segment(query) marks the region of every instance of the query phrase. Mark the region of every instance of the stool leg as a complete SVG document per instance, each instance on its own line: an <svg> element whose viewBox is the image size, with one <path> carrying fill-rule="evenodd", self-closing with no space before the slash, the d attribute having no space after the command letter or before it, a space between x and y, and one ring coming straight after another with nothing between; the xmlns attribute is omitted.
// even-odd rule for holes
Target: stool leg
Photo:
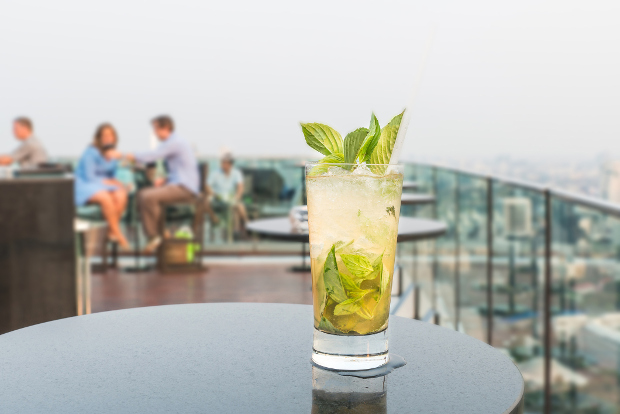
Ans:
<svg viewBox="0 0 620 414"><path fill-rule="evenodd" d="M112 267L113 269L117 269L118 267L118 243L114 242L112 244Z"/></svg>
<svg viewBox="0 0 620 414"><path fill-rule="evenodd" d="M103 264L102 265L102 269L103 273L107 273L108 267L108 253L109 243L106 238L106 240L104 242L103 255L102 260Z"/></svg>

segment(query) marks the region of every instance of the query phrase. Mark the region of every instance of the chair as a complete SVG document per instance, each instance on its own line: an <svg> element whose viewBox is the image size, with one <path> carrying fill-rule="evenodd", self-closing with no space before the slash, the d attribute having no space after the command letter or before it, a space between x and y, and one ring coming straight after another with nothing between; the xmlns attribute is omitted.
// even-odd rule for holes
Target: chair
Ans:
<svg viewBox="0 0 620 414"><path fill-rule="evenodd" d="M102 271L106 273L109 267L116 268L118 264L118 244L115 242L111 242L107 239L108 233L108 227L103 216L100 206L92 204L77 207L76 212L76 218L95 224L94 228L98 228L96 239L89 242L96 247L91 247L92 251L101 255L102 265ZM112 263L109 264L108 260L111 256Z"/></svg>
<svg viewBox="0 0 620 414"><path fill-rule="evenodd" d="M142 256L140 249L140 217L138 209L138 194L141 189L151 186L156 170L156 163L150 163L143 166L134 166L132 169L133 183L135 187L134 191L129 194L128 203L125 218L125 223L127 230L131 229L132 238L134 246L133 252L134 260L134 267L125 267L123 270L127 272L138 272L150 270L150 266L141 264L140 259Z"/></svg>
<svg viewBox="0 0 620 414"><path fill-rule="evenodd" d="M208 163L199 163L200 192L191 202L164 204L164 213L159 224L159 233L163 240L157 251L157 265L160 272L183 271L203 271L202 260L202 255L204 235L204 222L206 198L206 177L208 173ZM164 237L167 224L191 222L192 238L184 238ZM189 261L186 253L189 245L198 246Z"/></svg>

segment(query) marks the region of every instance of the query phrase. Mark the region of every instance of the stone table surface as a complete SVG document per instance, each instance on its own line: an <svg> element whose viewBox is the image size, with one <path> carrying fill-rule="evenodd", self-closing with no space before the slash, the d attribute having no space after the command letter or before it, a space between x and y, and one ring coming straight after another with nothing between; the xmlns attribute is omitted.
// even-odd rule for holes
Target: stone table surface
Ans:
<svg viewBox="0 0 620 414"><path fill-rule="evenodd" d="M378 400L364 402L364 391L377 381L342 376L312 367L310 360L312 341L312 307L305 305L261 304L198 304L151 307L99 313L49 322L0 335L0 413L318 413L339 412L471 414L520 413L522 409L523 380L516 366L499 351L471 337L430 324L398 317L390 317L389 351L405 358L407 365L380 379L383 390ZM333 390L341 389L344 380L360 388L359 393L332 393L321 373L337 377ZM313 384L324 389L313 391Z"/></svg>

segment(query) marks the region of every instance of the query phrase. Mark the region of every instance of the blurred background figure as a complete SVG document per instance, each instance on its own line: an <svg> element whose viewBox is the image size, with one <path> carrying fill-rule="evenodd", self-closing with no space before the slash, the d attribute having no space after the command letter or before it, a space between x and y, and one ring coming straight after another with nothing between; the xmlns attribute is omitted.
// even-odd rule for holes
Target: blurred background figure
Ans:
<svg viewBox="0 0 620 414"><path fill-rule="evenodd" d="M244 192L244 180L241 171L234 167L234 160L231 153L224 153L221 158L220 163L220 168L209 175L207 192L209 197L209 208L207 209L211 215L213 210L218 211L222 211L228 209L232 210L233 227L236 235L239 236L247 220L247 213L244 205L242 199ZM217 223L217 217L213 220Z"/></svg>
<svg viewBox="0 0 620 414"><path fill-rule="evenodd" d="M0 155L0 165L6 166L17 162L21 168L35 168L40 164L46 162L48 157L45 149L39 140L33 133L33 125L31 120L26 117L17 117L13 123L13 132L16 139L22 143L9 155Z"/></svg>
<svg viewBox="0 0 620 414"><path fill-rule="evenodd" d="M118 242L122 248L129 248L129 243L120 230L120 221L126 208L128 196L124 185L115 178L119 161L110 157L117 144L118 138L115 128L110 123L103 123L96 130L93 144L86 149L79 160L75 173L75 205L80 206L88 204L95 204L100 206L103 215L109 226L109 240Z"/></svg>
<svg viewBox="0 0 620 414"><path fill-rule="evenodd" d="M161 218L163 203L177 203L193 201L199 192L199 173L197 161L189 143L179 137L174 131L174 120L169 116L163 115L155 118L151 121L154 132L161 144L154 150L135 154L121 154L115 151L113 156L118 158L123 156L128 159L143 164L153 163L160 160L164 161L168 177L155 180L154 186L140 191L138 195L138 205L144 229L149 241L146 247L146 251L154 251L161 242L161 237L158 233L158 224Z"/></svg>

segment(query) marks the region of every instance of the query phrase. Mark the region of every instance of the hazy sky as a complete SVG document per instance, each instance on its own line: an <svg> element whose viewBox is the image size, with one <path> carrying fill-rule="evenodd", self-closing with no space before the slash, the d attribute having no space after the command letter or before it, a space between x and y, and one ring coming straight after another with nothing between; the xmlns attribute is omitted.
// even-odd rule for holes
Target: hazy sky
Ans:
<svg viewBox="0 0 620 414"><path fill-rule="evenodd" d="M430 34L435 26L435 34L403 153L407 156L445 156L511 154L515 156L593 156L604 151L620 154L620 1L384 1L274 1L136 1L132 0L80 1L5 1L0 4L0 152L14 148L10 119L22 114L33 117L37 132L54 155L79 155L90 140L98 122L112 121L119 130L122 148L135 150L149 145L148 119L162 112L175 117L179 133L195 144L201 154L216 154L223 145L242 155L314 155L304 144L298 121L327 123L344 134L367 123L373 109L383 125L406 105Z"/></svg>

